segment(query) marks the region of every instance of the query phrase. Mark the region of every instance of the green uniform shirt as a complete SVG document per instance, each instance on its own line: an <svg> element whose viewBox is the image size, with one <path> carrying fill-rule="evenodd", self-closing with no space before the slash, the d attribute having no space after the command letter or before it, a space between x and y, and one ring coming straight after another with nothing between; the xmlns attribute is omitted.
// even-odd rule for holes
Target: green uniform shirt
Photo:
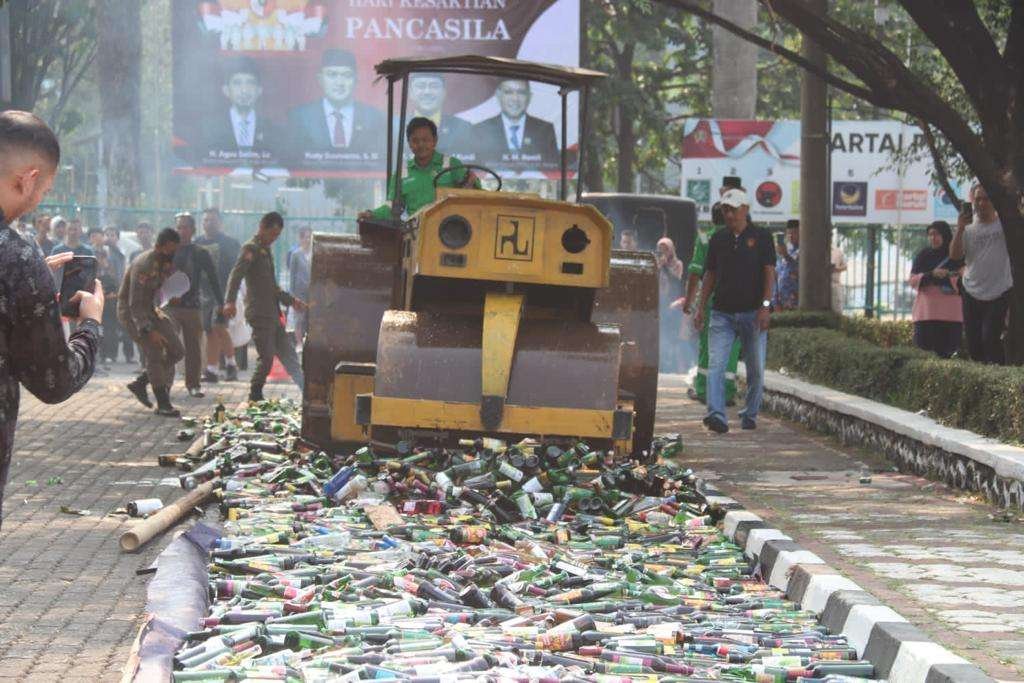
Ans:
<svg viewBox="0 0 1024 683"><path fill-rule="evenodd" d="M226 298L226 303L235 303L243 277L247 287L245 299L245 319L253 327L279 323L280 305L290 306L294 299L289 293L280 289L277 282L273 259L270 249L259 244L255 236L252 240L243 245L238 258L229 276Z"/></svg>
<svg viewBox="0 0 1024 683"><path fill-rule="evenodd" d="M697 238L695 244L692 258L687 270L689 274L694 274L701 278L703 277L710 239L711 235L721 228L714 228L707 231L698 230ZM710 308L714 296L712 292L708 299L708 307Z"/></svg>
<svg viewBox="0 0 1024 683"><path fill-rule="evenodd" d="M687 269L689 274L693 274L702 277L704 273L704 268L707 254L711 231L706 231L698 230L697 236L692 257Z"/></svg>
<svg viewBox="0 0 1024 683"><path fill-rule="evenodd" d="M414 159L410 159L403 174L401 192L406 214L411 216L423 207L435 201L436 194L433 182L436 175L446 168L462 168L463 165L459 159L436 152L426 168L419 166ZM394 197L395 181L393 177L388 189L388 203L376 208L372 212L374 218L382 220L389 218L391 211L391 202ZM438 179L438 186L453 187L464 180L466 171L462 170L447 173Z"/></svg>

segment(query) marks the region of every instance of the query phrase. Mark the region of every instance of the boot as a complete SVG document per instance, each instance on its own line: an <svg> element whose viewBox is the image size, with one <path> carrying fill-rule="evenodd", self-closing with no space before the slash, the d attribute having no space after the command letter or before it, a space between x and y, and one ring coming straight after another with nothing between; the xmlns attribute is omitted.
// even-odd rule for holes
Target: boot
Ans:
<svg viewBox="0 0 1024 683"><path fill-rule="evenodd" d="M152 409L153 405L149 398L147 389L148 383L148 376L146 372L141 372L135 380L126 386L142 405Z"/></svg>
<svg viewBox="0 0 1024 683"><path fill-rule="evenodd" d="M263 385L252 384L250 387L249 399L248 399L250 403L259 402L264 400L263 391Z"/></svg>
<svg viewBox="0 0 1024 683"><path fill-rule="evenodd" d="M158 415L168 417L180 417L180 412L172 406L169 396L169 387L157 387L153 386L153 392L157 401L157 406L154 412Z"/></svg>
<svg viewBox="0 0 1024 683"><path fill-rule="evenodd" d="M236 365L227 365L225 373L225 377L226 381L238 381L238 370Z"/></svg>

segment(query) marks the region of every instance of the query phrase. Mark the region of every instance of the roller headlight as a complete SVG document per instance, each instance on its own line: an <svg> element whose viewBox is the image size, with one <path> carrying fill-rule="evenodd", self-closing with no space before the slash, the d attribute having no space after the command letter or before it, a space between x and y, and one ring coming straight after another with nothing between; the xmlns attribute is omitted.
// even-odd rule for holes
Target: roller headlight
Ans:
<svg viewBox="0 0 1024 683"><path fill-rule="evenodd" d="M562 245L566 252L573 254L577 254L581 252L586 248L590 241L585 231L581 229L575 224L563 233L561 240Z"/></svg>
<svg viewBox="0 0 1024 683"><path fill-rule="evenodd" d="M439 236L443 244L450 249L459 249L465 246L471 240L472 230L469 221L460 215L452 215L443 219L439 227Z"/></svg>

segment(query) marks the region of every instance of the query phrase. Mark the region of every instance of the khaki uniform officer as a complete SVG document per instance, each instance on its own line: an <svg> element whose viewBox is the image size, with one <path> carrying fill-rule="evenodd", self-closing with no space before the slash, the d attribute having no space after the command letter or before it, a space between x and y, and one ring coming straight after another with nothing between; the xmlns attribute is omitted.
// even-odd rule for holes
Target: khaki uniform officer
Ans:
<svg viewBox="0 0 1024 683"><path fill-rule="evenodd" d="M305 310L305 302L278 288L270 247L283 230L283 218L278 212L270 212L261 218L257 233L251 241L243 245L237 261L230 273L225 301L224 314L229 319L238 314L235 303L243 277L247 285L245 318L251 328L258 358L251 380L249 401L263 400L262 390L276 356L301 390L304 384L302 369L292 340L287 333L281 319L280 305L291 306L300 312Z"/></svg>
<svg viewBox="0 0 1024 683"><path fill-rule="evenodd" d="M151 408L146 388L151 383L157 402L156 414L175 418L181 414L170 403L169 392L174 380L175 364L184 357L184 350L173 321L154 303L160 288L166 278L181 238L173 229L167 228L160 232L155 248L139 255L125 273L118 295L117 309L118 319L131 337L142 349L146 368L128 387L141 403Z"/></svg>

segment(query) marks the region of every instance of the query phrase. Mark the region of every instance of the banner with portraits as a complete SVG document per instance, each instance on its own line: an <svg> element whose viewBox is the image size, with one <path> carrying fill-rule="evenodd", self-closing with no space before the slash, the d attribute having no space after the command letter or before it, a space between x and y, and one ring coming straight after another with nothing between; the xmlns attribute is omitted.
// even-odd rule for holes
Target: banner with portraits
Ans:
<svg viewBox="0 0 1024 683"><path fill-rule="evenodd" d="M173 0L174 144L179 173L224 174L243 167L281 176L371 178L384 176L387 142L387 83L376 78L373 65L388 58L477 54L578 66L581 0ZM543 84L456 74L416 74L410 80L407 119L422 115L437 124L439 151L517 178L558 177L560 165L561 103L557 88ZM578 140L577 97L572 94L566 135L573 154ZM394 124L397 130L401 88L397 86Z"/></svg>

